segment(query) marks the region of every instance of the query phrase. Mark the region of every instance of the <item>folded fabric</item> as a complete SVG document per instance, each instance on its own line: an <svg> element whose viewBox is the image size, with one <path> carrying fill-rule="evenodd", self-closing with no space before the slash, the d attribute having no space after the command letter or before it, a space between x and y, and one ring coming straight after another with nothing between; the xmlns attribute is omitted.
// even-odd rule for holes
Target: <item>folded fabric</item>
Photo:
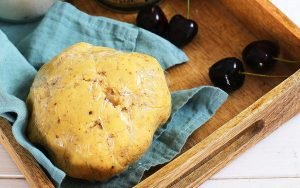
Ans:
<svg viewBox="0 0 300 188"><path fill-rule="evenodd" d="M40 23L36 21L37 22L32 22L21 24L16 23L0 22L0 26L1 30L5 33L11 42L15 45L17 45L20 41L20 40L24 39L24 37L33 32L33 31L37 26Z"/></svg>
<svg viewBox="0 0 300 188"><path fill-rule="evenodd" d="M149 54L158 59L164 69L179 63L187 62L187 57L183 52L167 41L149 32L129 24L102 17L93 17L81 12L68 3L57 2L49 11L33 32L28 35L23 39L16 35L18 26L14 25L12 31L9 25L5 25L5 30L10 38L16 44L19 50L10 42L4 34L0 31L0 42L3 46L0 49L0 115L8 119L13 125L13 133L18 143L28 150L47 172L57 186L70 187L130 187L139 182L145 171L154 166L168 162L178 154L191 133L198 128L209 119L226 99L228 94L217 88L207 86L180 91L172 93L172 112L171 117L167 123L156 132L151 146L142 158L134 164L126 171L106 182L89 182L66 177L66 174L55 166L42 152L31 144L28 140L25 133L28 116L25 100L37 70L42 65L47 62L65 48L77 42L87 42L96 45L111 47L120 50L141 52ZM20 25L20 29L25 27ZM4 29L1 25L0 29Z"/></svg>
<svg viewBox="0 0 300 188"><path fill-rule="evenodd" d="M187 56L179 49L166 40L154 34L143 29L139 28L134 25L118 21L103 17L90 16L80 11L74 7L66 3L58 2L53 6L34 32L26 37L25 39L18 44L18 48L35 68L39 68L43 64L47 62L64 49L76 43L83 41L96 45L100 45L113 48L124 51L146 53L156 58L161 64L163 68L167 68L176 64L182 63L188 60Z"/></svg>

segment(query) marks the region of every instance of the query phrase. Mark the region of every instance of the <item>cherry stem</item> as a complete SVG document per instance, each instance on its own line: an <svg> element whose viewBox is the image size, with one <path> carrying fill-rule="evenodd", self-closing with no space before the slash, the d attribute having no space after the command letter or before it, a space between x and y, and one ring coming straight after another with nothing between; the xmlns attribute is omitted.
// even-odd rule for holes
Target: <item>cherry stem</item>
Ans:
<svg viewBox="0 0 300 188"><path fill-rule="evenodd" d="M285 76L273 75L269 75L259 74L247 72L240 72L240 74L249 75L250 76L263 77L267 77L271 78L269 77L276 78L286 78L289 76Z"/></svg>
<svg viewBox="0 0 300 188"><path fill-rule="evenodd" d="M187 19L191 18L190 17L190 0L187 0Z"/></svg>
<svg viewBox="0 0 300 188"><path fill-rule="evenodd" d="M295 64L300 64L300 61L288 60L280 58L274 57L272 58L275 60L281 62Z"/></svg>

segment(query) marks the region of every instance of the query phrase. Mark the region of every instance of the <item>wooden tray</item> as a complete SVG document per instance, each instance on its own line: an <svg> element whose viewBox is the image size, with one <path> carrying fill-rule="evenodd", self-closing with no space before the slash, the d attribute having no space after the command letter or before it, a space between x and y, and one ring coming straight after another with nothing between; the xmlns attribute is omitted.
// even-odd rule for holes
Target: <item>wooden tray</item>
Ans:
<svg viewBox="0 0 300 188"><path fill-rule="evenodd" d="M272 74L290 75L288 79L247 77L243 87L230 95L229 99L211 120L201 127L190 137L181 154L177 158L165 165L150 170L143 179L136 187L194 187L202 183L241 153L272 132L284 122L300 111L300 73L299 66L294 65L278 64ZM282 56L291 59L300 59L300 30L268 0L193 0L191 4L191 17L198 22L200 29L198 36L187 46L183 49L191 59L188 63L173 68L168 71L171 91L205 85L211 85L208 75L208 69L213 63L222 58L232 56L240 57L242 49L250 42L257 39L270 39L278 41L281 47ZM21 147L17 144L11 133L10 125L5 120L0 120L0 134L1 142L10 154L32 187L54 187L44 172L31 156ZM128 22L135 23L136 13L128 14L117 13L101 8L95 0L71 0L70 2L82 10L90 14L105 16ZM161 5L169 18L176 13L185 14L186 0L165 0Z"/></svg>

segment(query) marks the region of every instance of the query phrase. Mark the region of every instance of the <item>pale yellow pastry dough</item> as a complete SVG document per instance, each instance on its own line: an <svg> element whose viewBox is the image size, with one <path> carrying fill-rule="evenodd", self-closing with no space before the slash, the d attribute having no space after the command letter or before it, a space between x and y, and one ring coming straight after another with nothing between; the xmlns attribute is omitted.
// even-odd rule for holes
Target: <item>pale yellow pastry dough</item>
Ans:
<svg viewBox="0 0 300 188"><path fill-rule="evenodd" d="M171 108L171 98L162 68L154 58L144 54L136 53L125 53L108 48L92 46L86 43L78 43L64 51L40 69L31 88L27 102L31 115L27 131L30 141L44 147L48 152L53 163L72 177L90 180L106 180L123 171L142 156L151 144L154 133L159 126L167 121Z"/></svg>

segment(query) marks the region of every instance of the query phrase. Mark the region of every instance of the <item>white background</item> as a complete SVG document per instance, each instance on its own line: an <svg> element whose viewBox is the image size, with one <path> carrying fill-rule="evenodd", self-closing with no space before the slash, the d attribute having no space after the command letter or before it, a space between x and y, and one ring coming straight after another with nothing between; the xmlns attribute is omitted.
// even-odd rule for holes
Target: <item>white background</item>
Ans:
<svg viewBox="0 0 300 188"><path fill-rule="evenodd" d="M268 137L247 151L201 186L201 188L267 188L300 188L300 113ZM9 188L11 187L18 188L28 187L23 175L18 170L2 146L0 144L0 188ZM300 27L300 0L271 0L276 5L292 20Z"/></svg>

